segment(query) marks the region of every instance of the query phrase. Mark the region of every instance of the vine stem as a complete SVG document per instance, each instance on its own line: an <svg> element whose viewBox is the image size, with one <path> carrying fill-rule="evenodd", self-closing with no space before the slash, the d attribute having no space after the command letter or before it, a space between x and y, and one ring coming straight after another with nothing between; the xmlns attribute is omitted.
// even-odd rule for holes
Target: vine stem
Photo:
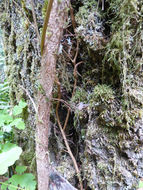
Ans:
<svg viewBox="0 0 143 190"><path fill-rule="evenodd" d="M49 20L51 11L52 9L52 7L54 0L49 0L48 5L46 10L46 14L43 27L41 41L41 54L43 55L44 46L45 44L46 32L48 25Z"/></svg>
<svg viewBox="0 0 143 190"><path fill-rule="evenodd" d="M58 101L56 108L56 114L58 125L60 129L65 145L70 156L73 162L77 175L77 176L79 180L80 186L80 190L83 190L83 186L81 176L80 177L80 172L75 158L68 143L64 130L61 124L58 112L58 108L59 108L60 101ZM59 79L56 79L56 83L58 86L58 99L61 99L61 86L59 81L57 80Z"/></svg>

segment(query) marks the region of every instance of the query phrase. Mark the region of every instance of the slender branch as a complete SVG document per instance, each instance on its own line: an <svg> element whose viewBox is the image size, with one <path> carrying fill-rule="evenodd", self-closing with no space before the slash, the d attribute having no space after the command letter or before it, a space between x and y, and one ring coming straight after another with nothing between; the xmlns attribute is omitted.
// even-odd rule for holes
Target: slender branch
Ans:
<svg viewBox="0 0 143 190"><path fill-rule="evenodd" d="M77 38L77 42L76 51L73 61L73 64L76 64L77 57L79 52L79 40Z"/></svg>
<svg viewBox="0 0 143 190"><path fill-rule="evenodd" d="M80 186L80 190L83 190L82 180L80 174L80 173L75 157L74 157L69 145L64 131L61 124L58 112L58 110L60 102L58 101L56 108L56 114L58 125L60 129L62 136L68 152L73 162L77 175L77 176L79 180ZM61 93L60 91L61 89L60 83L57 79L56 82L58 86L58 99L61 99Z"/></svg>
<svg viewBox="0 0 143 190"><path fill-rule="evenodd" d="M77 84L77 66L81 64L83 62L80 62L76 64L74 68L73 74L75 79L74 84L72 95L71 99L73 96L74 96ZM63 130L65 130L69 119L70 114L70 110L68 107L68 110L66 118L64 125Z"/></svg>
<svg viewBox="0 0 143 190"><path fill-rule="evenodd" d="M71 61L73 63L74 67L73 73L74 77L74 83L73 90L71 98L74 96L77 84L77 66L81 63L83 62L79 62L77 65L76 62L79 51L79 41L77 38L76 49L75 55L73 59L68 55L66 51L64 51ZM74 14L73 9L70 3L70 11L72 23L74 31L75 33L76 24ZM70 110L69 108L67 114L66 119L64 125L63 130L65 130L69 119L70 114Z"/></svg>
<svg viewBox="0 0 143 190"><path fill-rule="evenodd" d="M72 106L65 101L65 100L57 98L51 98L51 102L52 100L55 101L59 101L65 104L65 106L69 108L71 111L73 107L70 107Z"/></svg>
<svg viewBox="0 0 143 190"><path fill-rule="evenodd" d="M62 51L63 51L70 60L72 62L74 61L72 59L67 52L63 49Z"/></svg>
<svg viewBox="0 0 143 190"><path fill-rule="evenodd" d="M79 47L79 43L77 40L77 46L75 55L73 60L72 61L72 62L74 66L73 74L74 76L74 83L73 90L71 98L74 96L77 84L77 66L83 62L80 62L76 64L76 60L78 55ZM63 130L65 130L69 119L70 113L70 109L68 109L66 119L64 125ZM69 54L68 56L70 57Z"/></svg>
<svg viewBox="0 0 143 190"><path fill-rule="evenodd" d="M20 84L20 87L24 90L31 101L33 105L35 112L38 113L38 110L34 101L27 90L22 86Z"/></svg>
<svg viewBox="0 0 143 190"><path fill-rule="evenodd" d="M75 32L76 25L76 21L75 20L73 8L70 2L70 13L72 24L74 31Z"/></svg>
<svg viewBox="0 0 143 190"><path fill-rule="evenodd" d="M49 20L52 7L53 3L54 0L49 0L46 12L46 14L44 22L42 34L41 41L41 53L43 56L43 52L45 43L46 32Z"/></svg>

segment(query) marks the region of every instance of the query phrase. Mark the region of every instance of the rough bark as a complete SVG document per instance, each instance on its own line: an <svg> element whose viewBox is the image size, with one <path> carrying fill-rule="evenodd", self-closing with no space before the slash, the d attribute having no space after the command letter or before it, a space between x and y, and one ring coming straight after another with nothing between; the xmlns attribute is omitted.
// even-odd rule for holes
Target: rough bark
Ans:
<svg viewBox="0 0 143 190"><path fill-rule="evenodd" d="M61 2L61 3L55 0L53 4L52 10L50 16L48 27L48 32L52 34L49 38L47 35L47 37L43 54L41 63L40 80L40 84L42 88L41 91L39 89L38 98L38 121L36 131L36 154L37 166L38 184L38 188L39 190L48 189L49 180L49 169L50 171L48 156L48 141L50 126L50 107L51 103L50 100L52 96L53 84L54 84L56 69L55 70L56 65L57 55L60 42L63 31L64 25L66 20L67 10L68 1L65 0Z"/></svg>

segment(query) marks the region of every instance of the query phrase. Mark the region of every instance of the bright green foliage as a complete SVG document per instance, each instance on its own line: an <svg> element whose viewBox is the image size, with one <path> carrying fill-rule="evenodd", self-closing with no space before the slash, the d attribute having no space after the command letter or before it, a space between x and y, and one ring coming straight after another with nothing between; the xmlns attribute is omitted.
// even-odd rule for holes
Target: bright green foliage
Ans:
<svg viewBox="0 0 143 190"><path fill-rule="evenodd" d="M5 135L6 131L9 135L11 131L12 133L12 127L14 126L19 129L21 130L25 129L25 124L22 120L22 118L18 115L22 114L23 110L27 105L23 100L21 100L18 105L16 105L13 109L12 115L10 115L8 110L0 110L0 130L1 128L0 135L0 141L2 142L0 145L0 175L2 175L6 173L8 169L8 167L14 164L16 160L18 160L22 152L22 149L16 145L9 142L5 139ZM35 190L36 186L36 183L35 178L32 174L28 173L22 174L26 169L28 167L24 166L17 166L16 169L17 175L13 175L9 180L3 183L2 184L1 189L4 190L16 190L17 188L25 190Z"/></svg>
<svg viewBox="0 0 143 190"><path fill-rule="evenodd" d="M22 120L22 118L16 118L16 120L15 118L11 124L11 126L14 126L19 129L24 130L25 128L25 124Z"/></svg>
<svg viewBox="0 0 143 190"><path fill-rule="evenodd" d="M19 105L19 107L24 108L27 106L27 103L22 100L20 100Z"/></svg>
<svg viewBox="0 0 143 190"><path fill-rule="evenodd" d="M21 174L25 172L27 168L26 166L16 166L16 170L17 174Z"/></svg>
<svg viewBox="0 0 143 190"><path fill-rule="evenodd" d="M20 187L17 189L24 190L35 190L36 188L36 184L35 177L30 173L23 173L26 171L27 167L25 166L17 166L16 169L17 174L12 176L11 178L2 184L1 189L4 190L14 190L18 188L16 187Z"/></svg>
<svg viewBox="0 0 143 190"><path fill-rule="evenodd" d="M7 144L4 144L2 151L2 153L0 153L0 175L2 175L7 172L9 166L13 165L14 164L17 159L18 161L20 154L21 156L22 150L22 149L14 144L9 143L5 143Z"/></svg>
<svg viewBox="0 0 143 190"><path fill-rule="evenodd" d="M19 104L14 107L13 110L13 115L16 116L22 113L23 111L23 107L24 109L27 105L26 102L22 101L21 99L19 103Z"/></svg>
<svg viewBox="0 0 143 190"><path fill-rule="evenodd" d="M29 190L35 190L36 188L36 183L35 178L32 174L28 173L26 173L22 175L13 175L7 182L2 184L1 189L3 190L7 190L8 187L8 190L13 190L17 189L18 186L20 188L18 189Z"/></svg>
<svg viewBox="0 0 143 190"><path fill-rule="evenodd" d="M27 106L26 102L25 102L22 100L21 100L18 105L16 105L13 109L13 115L10 115L8 111L6 110L0 110L0 128L2 131L3 132L10 132L12 131L12 127L14 126L19 129L22 130L26 129L25 128L25 124L21 117L19 117L17 118L18 115L22 113L24 108Z"/></svg>
<svg viewBox="0 0 143 190"><path fill-rule="evenodd" d="M15 106L13 109L13 115L16 115L14 116L21 114L22 112L22 108L18 106Z"/></svg>
<svg viewBox="0 0 143 190"><path fill-rule="evenodd" d="M13 117L8 114L9 113L3 112L1 110L0 115L0 126L3 126L4 124L8 124L13 121Z"/></svg>

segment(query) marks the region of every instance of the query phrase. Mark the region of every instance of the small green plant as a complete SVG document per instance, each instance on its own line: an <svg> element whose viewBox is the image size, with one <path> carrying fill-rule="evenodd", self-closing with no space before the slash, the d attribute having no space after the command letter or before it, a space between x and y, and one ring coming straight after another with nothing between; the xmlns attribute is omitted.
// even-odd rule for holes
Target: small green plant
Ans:
<svg viewBox="0 0 143 190"><path fill-rule="evenodd" d="M13 144L13 127L16 127L17 129L24 130L25 128L25 124L20 115L23 111L23 109L28 105L22 100L21 100L18 105L16 105L13 109L11 114L10 114L8 109L6 110L0 110L0 175L2 175L6 173L8 169L8 167L14 164L16 160L18 160L22 152L22 149L15 144Z"/></svg>
<svg viewBox="0 0 143 190"><path fill-rule="evenodd" d="M24 190L35 190L36 186L36 184L35 177L30 173L23 173L26 171L27 167L25 166L17 166L16 169L16 173L18 174L13 175L10 179L3 183L2 182L1 190L8 190L6 189L13 190L17 189Z"/></svg>
<svg viewBox="0 0 143 190"><path fill-rule="evenodd" d="M18 161L20 154L21 156L22 150L22 149L16 145L8 142L4 144L1 144L0 151L0 175L2 175L6 173L8 169L8 167L14 164L17 159Z"/></svg>
<svg viewBox="0 0 143 190"><path fill-rule="evenodd" d="M6 110L0 110L0 119L1 117L0 124L0 130L1 134L5 132L10 132L12 131L12 127L14 126L19 129L22 130L26 129L25 128L25 124L20 115L21 113L22 115L23 109L28 105L22 100L20 100L19 104L14 107L11 114L10 112L9 114L9 110L8 109Z"/></svg>
<svg viewBox="0 0 143 190"><path fill-rule="evenodd" d="M36 188L36 184L35 177L30 173L25 173L25 172L27 168L26 166L16 166L16 161L19 159L22 152L22 148L15 144L14 133L14 127L18 130L23 130L25 129L25 125L24 121L22 117L23 115L23 111L27 108L27 104L24 100L20 100L18 104L12 109L9 102L10 102L9 95L9 87L8 82L4 81L4 80L5 76L2 77L0 76L0 171L0 175L4 175L7 177L12 175L12 177L8 179L8 180L4 182L0 182L0 189L3 190L35 190ZM0 42L0 74L1 76L1 73L4 69L4 56L3 49ZM17 173L14 176L13 173ZM13 170L11 174L11 169ZM3 80L4 82L2 83Z"/></svg>
<svg viewBox="0 0 143 190"><path fill-rule="evenodd" d="M0 87L0 101L1 99L0 106L0 175L2 175L7 174L8 168L14 164L19 158L22 152L22 148L14 144L14 134L13 130L15 126L18 130L24 130L25 128L25 124L22 118L22 114L24 109L26 108L27 104L24 100L20 100L19 104L15 106L12 110L10 110L8 94L8 88L7 83L5 84L1 84ZM5 182L1 182L1 190L13 190L17 189L26 190L35 190L36 186L36 184L35 177L30 173L24 173L27 167L23 166L16 166L16 170L15 170L17 174L14 175Z"/></svg>
<svg viewBox="0 0 143 190"><path fill-rule="evenodd" d="M19 104L13 107L11 114L8 109L6 110L0 110L0 119L1 117L0 124L0 175L3 175L7 173L9 167L13 165L19 158L22 152L22 151L21 147L17 146L17 145L10 142L10 141L14 141L11 134L13 134L13 127L14 127L20 130L24 130L25 128L25 124L21 116L23 110L27 105L27 103L22 100L20 100ZM0 184L2 184L1 187L2 190L13 190L19 188L17 189L26 190L35 190L36 186L36 184L35 177L30 173L24 173L27 167L23 166L16 166L16 173L18 173L14 175L5 182ZM5 134L9 134L10 138L6 138Z"/></svg>

